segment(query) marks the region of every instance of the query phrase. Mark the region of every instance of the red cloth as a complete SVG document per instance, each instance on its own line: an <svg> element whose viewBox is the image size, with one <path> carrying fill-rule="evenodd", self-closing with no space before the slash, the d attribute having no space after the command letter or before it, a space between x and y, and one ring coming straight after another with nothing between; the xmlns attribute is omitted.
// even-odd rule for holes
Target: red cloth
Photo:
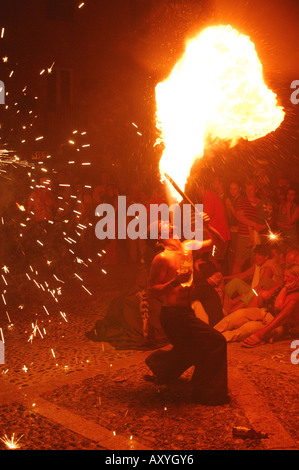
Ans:
<svg viewBox="0 0 299 470"><path fill-rule="evenodd" d="M222 200L215 191L211 190L205 190L203 197L203 211L209 215L210 219L210 226L217 230L223 238L224 242L230 240L230 233L226 215L225 207Z"/></svg>

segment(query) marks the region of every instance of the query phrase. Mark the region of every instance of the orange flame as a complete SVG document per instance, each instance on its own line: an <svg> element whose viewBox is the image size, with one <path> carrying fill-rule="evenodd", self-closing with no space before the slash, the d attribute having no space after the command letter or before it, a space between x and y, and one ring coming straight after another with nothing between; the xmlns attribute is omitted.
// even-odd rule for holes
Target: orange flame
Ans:
<svg viewBox="0 0 299 470"><path fill-rule="evenodd" d="M285 114L282 107L277 105L277 97L264 83L262 66L253 43L248 36L243 35L229 25L208 27L187 44L185 52L167 79L156 86L156 102L157 106L156 121L161 136L156 143L164 143L164 149L160 163L160 169L162 180L164 173L168 173L182 190L184 188L192 166L195 160L202 157L207 143L213 143L219 139L227 142L233 147L241 138L251 141L262 137L278 128L284 119Z"/></svg>

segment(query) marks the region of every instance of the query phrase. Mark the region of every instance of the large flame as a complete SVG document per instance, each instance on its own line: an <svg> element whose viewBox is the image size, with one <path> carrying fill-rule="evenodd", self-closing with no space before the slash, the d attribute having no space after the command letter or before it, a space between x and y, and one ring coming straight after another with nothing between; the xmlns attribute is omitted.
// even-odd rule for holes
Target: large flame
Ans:
<svg viewBox="0 0 299 470"><path fill-rule="evenodd" d="M277 96L265 85L262 66L253 43L248 36L241 34L229 25L223 26L208 27L188 43L184 54L166 80L156 86L157 126L160 132L159 142L163 141L164 149L160 164L161 177L167 172L183 191L194 160L202 157L207 143L220 139L235 145L240 138L251 141L262 137L278 128L283 120L285 114L282 108L277 105Z"/></svg>

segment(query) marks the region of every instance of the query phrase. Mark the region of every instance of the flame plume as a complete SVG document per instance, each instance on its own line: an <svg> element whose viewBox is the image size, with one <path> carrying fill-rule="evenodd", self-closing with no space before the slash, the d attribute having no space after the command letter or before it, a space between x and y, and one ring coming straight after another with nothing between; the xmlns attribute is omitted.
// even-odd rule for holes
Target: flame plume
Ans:
<svg viewBox="0 0 299 470"><path fill-rule="evenodd" d="M227 142L233 147L241 138L250 141L260 138L277 129L283 121L285 114L282 107L277 105L277 96L264 84L263 69L253 43L248 36L243 35L229 25L208 27L188 43L184 54L166 80L156 86L156 101L157 107L156 120L160 135L158 142L164 143L164 149L160 164L160 171L163 179L164 172L169 174L183 190L192 165L196 159L202 157L207 144L215 142L219 139Z"/></svg>

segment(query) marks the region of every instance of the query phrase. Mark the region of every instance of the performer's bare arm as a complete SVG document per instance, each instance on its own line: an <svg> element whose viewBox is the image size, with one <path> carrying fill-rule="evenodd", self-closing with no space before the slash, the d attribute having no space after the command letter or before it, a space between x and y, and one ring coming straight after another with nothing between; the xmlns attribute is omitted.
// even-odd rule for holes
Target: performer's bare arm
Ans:
<svg viewBox="0 0 299 470"><path fill-rule="evenodd" d="M190 273L177 274L176 266L172 266L171 259L164 253L160 253L153 260L150 272L148 284L148 294L153 297L160 298L165 296L170 293L182 283L186 282L190 277Z"/></svg>

